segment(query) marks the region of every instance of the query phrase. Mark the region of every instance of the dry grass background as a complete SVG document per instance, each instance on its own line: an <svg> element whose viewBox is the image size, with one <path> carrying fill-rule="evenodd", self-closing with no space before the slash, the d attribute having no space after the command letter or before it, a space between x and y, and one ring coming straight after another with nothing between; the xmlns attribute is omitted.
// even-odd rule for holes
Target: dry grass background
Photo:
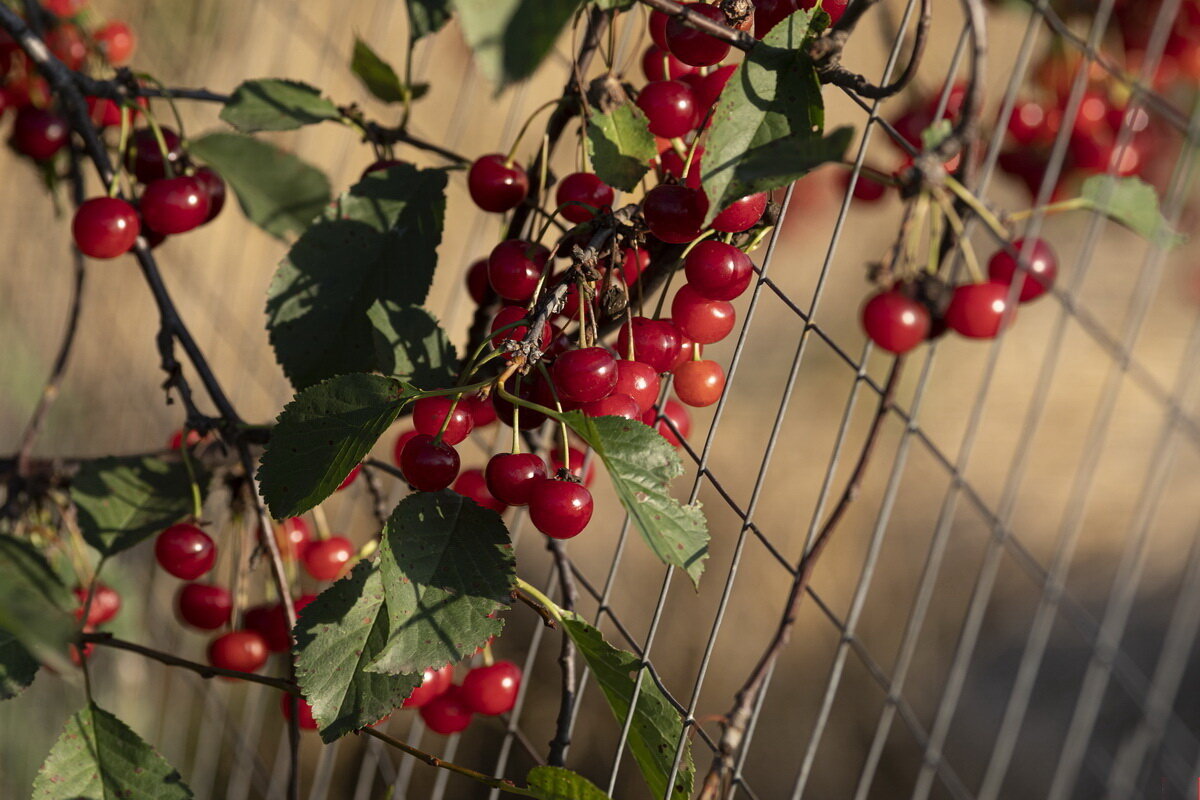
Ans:
<svg viewBox="0 0 1200 800"><path fill-rule="evenodd" d="M1074 478L1086 459L1095 473L1066 590L1099 617L1130 529L1164 413L1146 391L1124 378L1096 460L1083 447L1114 360L1071 322L1012 514L1012 530L1042 565L1050 563ZM358 101L385 121L393 112L370 101L346 67L355 32L395 63L402 63L406 19L398 1L95 0L98 11L130 20L143 35L138 64L171 85L228 90L245 77L281 76L310 81L341 102ZM132 260L90 263L78 346L37 452L45 454L96 455L156 449L182 420L178 407L164 405L154 347L155 313ZM268 421L291 396L266 344L264 291L284 248L229 209L214 223L158 250L168 286L243 417ZM100 700L163 749L202 797L260 797L268 790L279 728L274 701L164 672L139 661L103 654ZM0 447L14 448L57 346L69 290L68 219L54 214L29 167L0 152L8 199L0 223L6 254L0 276ZM817 499L854 374L820 339L810 338L753 518L787 558L796 561ZM416 110L414 131L471 156L504 148L523 117L561 87L569 40L531 83L498 96L473 70L454 24L416 54L417 75L434 86ZM912 442L858 621L857 641L890 674L950 478L924 445ZM768 292L759 305L710 456L709 467L742 508L748 503L804 324ZM811 733L840 634L808 601L793 641L778 669L746 769L759 797L787 797ZM980 779L1040 588L1007 554L946 757L973 788ZM990 507L996 508L1058 310L1053 300L1026 306L1002 350L964 477ZM990 526L964 499L953 513L947 552L903 695L925 728L931 724L987 542ZM1148 675L1197 523L1197 443L1181 441L1153 521L1134 632L1125 644ZM790 580L757 541L747 543L696 715L721 713L774 627ZM668 685L687 702L740 529L740 520L708 485L701 492L714 538L707 577L699 594L674 581L652 657ZM901 203L893 198L878 206L851 210L815 320L856 359L862 348L856 310L866 290L864 264L881 256L895 233ZM1088 652L1073 628L1059 620L1052 647L1075 656L1050 660L1005 796L1034 797L1055 757ZM809 789L816 797L850 797L885 696L855 655L850 655ZM0 797L21 797L80 690L44 675L24 697L0 707ZM891 417L863 490L814 578L814 588L840 620L847 617L904 428ZM841 196L832 175L820 173L801 182L770 271L780 288L807 309L832 233ZM988 359L988 345L947 338L939 347L917 418L930 441L955 460ZM1168 257L1132 355L1168 388L1180 372L1197 302L1188 289L1197 249L1189 244ZM459 278L469 261L487 252L501 232L500 221L474 212L459 173L451 181L445 241L430 306L460 342L471 312ZM1145 244L1106 226L1080 289L1079 302L1119 339L1142 275ZM129 601L117 633L197 658L204 641L169 624L170 585L135 557L112 572ZM346 129L326 124L278 136L277 141L328 171L336 191L350 183L372 156ZM663 569L632 540L613 586L611 606L639 640L646 632ZM618 731L591 685L569 764L603 782ZM306 785L335 798L351 797L363 743L352 738L333 751L306 740ZM556 707L556 634L547 634L531 676L532 693L521 724L539 748L550 738ZM616 545L622 517L605 487L596 520L570 550L594 583L601 586ZM871 797L907 797L921 756L913 739L897 721ZM927 90L939 87L961 26L956 3L940 0L923 74ZM995 21L989 99L994 112L1026 18L1017 11ZM327 503L334 527L362 540L372 532L361 485ZM1047 224L1068 281L1076 271L1089 221L1076 217ZM498 728L478 722L459 745L456 758L487 770L493 762ZM832 487L839 492L874 409L864 392ZM885 54L869 24L847 57L868 75L878 74ZM541 580L550 564L535 533L518 542L523 574ZM535 628L519 608L498 650L520 658ZM853 123L861 132L864 114L828 90L830 124ZM220 127L214 107L188 105L184 113L191 133ZM910 409L924 357L911 358L898 398ZM1014 185L1000 177L989 199L1012 209L1025 203ZM615 798L646 796L627 757ZM418 766L410 798L433 796L433 771ZM635 73L640 48L625 40L619 60ZM871 160L885 166L895 154L876 136ZM712 413L698 412L692 438L699 449ZM446 797L483 796L456 777ZM881 383L889 361L875 354L867 371ZM517 753L507 774L520 777L528 760ZM726 364L733 339L710 350ZM463 465L482 465L488 440ZM249 778L228 776L257 757ZM558 162L566 170L574 157L569 141ZM404 736L408 722L397 715L392 730ZM694 749L701 769L708 763L702 744ZM402 157L434 164L413 150Z"/></svg>

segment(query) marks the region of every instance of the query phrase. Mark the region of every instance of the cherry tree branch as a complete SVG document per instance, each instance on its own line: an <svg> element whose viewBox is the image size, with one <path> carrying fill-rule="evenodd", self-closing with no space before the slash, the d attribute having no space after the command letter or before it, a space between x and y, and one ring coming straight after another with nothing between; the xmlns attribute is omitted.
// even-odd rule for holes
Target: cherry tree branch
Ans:
<svg viewBox="0 0 1200 800"><path fill-rule="evenodd" d="M547 761L551 766L564 766L567 751L571 742L571 724L576 698L576 650L573 639L569 636L563 636L561 640L559 660L561 675L561 696L554 737L551 741ZM562 540L547 539L547 547L554 557L561 596L560 607L568 611L574 611L577 594L572 568Z"/></svg>
<svg viewBox="0 0 1200 800"><path fill-rule="evenodd" d="M373 737L384 743L405 753L430 766L448 770L490 787L514 794L530 797L539 796L507 779L494 778L483 773L434 756L371 727L367 727L355 732Z"/></svg>
<svg viewBox="0 0 1200 800"><path fill-rule="evenodd" d="M642 4L669 16L679 18L681 22L743 51L750 51L758 42L751 34L736 30L713 20L673 0L639 0Z"/></svg>
<svg viewBox="0 0 1200 800"><path fill-rule="evenodd" d="M118 638L107 632L81 633L82 642L136 653L169 666L182 668L193 672L206 679L217 677L239 680L263 685L293 695L299 695L300 691L297 685L292 681L259 674L221 668L192 661L139 644Z"/></svg>

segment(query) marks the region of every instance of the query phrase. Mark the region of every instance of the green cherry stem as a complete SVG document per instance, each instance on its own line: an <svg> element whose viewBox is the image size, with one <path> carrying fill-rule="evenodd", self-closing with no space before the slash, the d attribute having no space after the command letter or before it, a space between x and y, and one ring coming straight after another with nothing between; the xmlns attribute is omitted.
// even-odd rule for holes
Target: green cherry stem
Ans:
<svg viewBox="0 0 1200 800"><path fill-rule="evenodd" d="M537 588L518 576L516 579L518 589L531 597L543 606L551 615L555 620L561 623L563 619L564 612L558 605L545 594Z"/></svg>

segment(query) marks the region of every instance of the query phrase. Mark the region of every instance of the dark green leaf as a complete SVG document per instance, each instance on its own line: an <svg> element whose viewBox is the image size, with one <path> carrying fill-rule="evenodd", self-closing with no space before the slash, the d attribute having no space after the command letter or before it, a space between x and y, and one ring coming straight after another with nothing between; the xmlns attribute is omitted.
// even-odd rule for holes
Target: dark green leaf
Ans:
<svg viewBox="0 0 1200 800"><path fill-rule="evenodd" d="M1145 238L1158 247L1174 247L1186 239L1174 231L1160 211L1157 194L1152 186L1135 177L1118 178L1113 176L1099 175L1085 181L1081 190L1081 199L1087 208L1094 209Z"/></svg>
<svg viewBox="0 0 1200 800"><path fill-rule="evenodd" d="M451 0L407 0L407 5L410 24L410 40L415 41L442 28L451 16Z"/></svg>
<svg viewBox="0 0 1200 800"><path fill-rule="evenodd" d="M370 93L380 100L390 103L402 102L405 100L406 90L393 68L385 61L365 42L356 36L351 65L352 72L359 78Z"/></svg>
<svg viewBox="0 0 1200 800"><path fill-rule="evenodd" d="M388 639L388 620L380 572L377 566L367 561L360 561L350 574L330 586L302 611L296 627L296 677L319 725L322 738L327 742L376 722L396 708L422 681L423 673L391 675L363 671L380 653Z"/></svg>
<svg viewBox="0 0 1200 800"><path fill-rule="evenodd" d="M291 130L340 117L337 107L330 101L322 97L319 89L301 82L278 79L259 79L246 81L239 85L220 113L220 118L244 133Z"/></svg>
<svg viewBox="0 0 1200 800"><path fill-rule="evenodd" d="M785 186L807 174L817 167L842 158L853 137L853 130L849 127L842 127L825 137L801 137L778 139L746 151L741 158L728 185L730 194L740 197Z"/></svg>
<svg viewBox="0 0 1200 800"><path fill-rule="evenodd" d="M590 0L591 4L602 10L609 11L625 11L637 4L637 0Z"/></svg>
<svg viewBox="0 0 1200 800"><path fill-rule="evenodd" d="M0 700L9 699L16 696L33 682L39 667L38 663L24 646L11 633L0 629Z"/></svg>
<svg viewBox="0 0 1200 800"><path fill-rule="evenodd" d="M111 556L136 545L189 515L193 508L191 482L186 466L180 461L169 462L154 456L104 457L83 462L72 483L70 494L77 509L79 526L86 541L103 556ZM193 463L197 481L202 491L207 485L207 475L200 463Z"/></svg>
<svg viewBox="0 0 1200 800"><path fill-rule="evenodd" d="M682 505L668 493L669 482L683 473L683 467L675 450L656 432L640 422L614 417L590 417L578 412L568 412L565 416L566 423L593 448L604 464L622 503L633 519L647 544L664 563L683 568L697 587L707 558L709 536L700 504Z"/></svg>
<svg viewBox="0 0 1200 800"><path fill-rule="evenodd" d="M642 177L649 170L649 163L657 154L654 135L649 132L647 117L635 104L629 103L617 107L608 113L593 113L588 121L587 132L588 151L596 175L606 184L622 191L633 191Z"/></svg>
<svg viewBox="0 0 1200 800"><path fill-rule="evenodd" d="M177 771L168 764L157 751L114 715L92 704L71 716L36 777L32 796L38 800L117 800L122 797L139 800L185 800L194 796Z"/></svg>
<svg viewBox="0 0 1200 800"><path fill-rule="evenodd" d="M824 123L824 114L819 81L815 68L804 47L806 40L829 17L823 12L801 11L791 14L747 54L745 61L734 71L720 96L702 160L702 186L710 202L706 224L728 205L749 193L739 179L739 168L747 153L774 141L790 137L803 140L820 137ZM781 176L776 186L784 185L792 179ZM755 167L761 183L764 164Z"/></svg>
<svg viewBox="0 0 1200 800"><path fill-rule="evenodd" d="M368 312L374 328L377 363L379 371L402 378L420 388L431 389L449 386L453 383L458 363L454 346L435 318L420 305L398 306L388 301L379 301Z"/></svg>
<svg viewBox="0 0 1200 800"><path fill-rule="evenodd" d="M379 559L390 622L390 636L385 650L368 669L389 673L413 673L461 661L500 633L504 623L496 613L505 608L516 577L509 535L499 515L451 491L413 493L399 503L386 525Z"/></svg>
<svg viewBox="0 0 1200 800"><path fill-rule="evenodd" d="M563 626L592 671L619 725L625 723L635 695L635 682L639 672L642 676L628 741L630 749L653 796L658 799L666 795L667 781L675 761L675 754L683 729L683 718L670 703L641 661L634 654L618 649L607 642L598 630L576 615L569 613L564 614ZM673 800L688 800L695 775L689 742L685 746L676 780L670 795Z"/></svg>
<svg viewBox="0 0 1200 800"><path fill-rule="evenodd" d="M435 169L419 170L407 164L369 173L322 214L292 247L273 278L267 300L268 330L277 359L294 386L300 389L332 376L354 372L383 371L376 354L374 324L369 311L378 300L401 306L422 304L431 284L441 238L445 203L446 172Z"/></svg>
<svg viewBox="0 0 1200 800"><path fill-rule="evenodd" d="M312 508L331 494L354 467L363 460L377 440L397 417L409 392L408 387L394 379L369 374L349 374L336 377L300 391L279 415L257 472L262 494L273 516L278 519L298 515Z"/></svg>
<svg viewBox="0 0 1200 800"><path fill-rule="evenodd" d="M526 778L529 790L540 800L611 800L609 796L585 778L565 768L548 766L540 766L531 769Z"/></svg>
<svg viewBox="0 0 1200 800"><path fill-rule="evenodd" d="M24 540L0 535L0 627L17 639L36 659L63 673L73 669L67 655L68 646L76 635L76 624L69 610L73 608L73 599L41 554Z"/></svg>
<svg viewBox="0 0 1200 800"><path fill-rule="evenodd" d="M232 188L246 217L262 229L279 238L304 231L312 220L330 201L331 192L328 179L319 169L268 143L234 133L212 133L189 141L189 152L216 169Z"/></svg>
<svg viewBox="0 0 1200 800"><path fill-rule="evenodd" d="M583 0L454 0L464 36L481 71L500 88L529 77L549 54L564 28Z"/></svg>

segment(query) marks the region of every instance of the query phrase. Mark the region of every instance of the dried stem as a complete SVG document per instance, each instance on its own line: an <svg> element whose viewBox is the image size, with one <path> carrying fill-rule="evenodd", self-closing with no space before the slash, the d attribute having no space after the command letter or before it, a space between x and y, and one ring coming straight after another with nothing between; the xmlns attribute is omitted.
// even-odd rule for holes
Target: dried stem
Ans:
<svg viewBox="0 0 1200 800"><path fill-rule="evenodd" d="M571 636L563 636L560 647L559 662L561 674L561 688L560 705L556 723L555 735L551 741L547 761L551 766L563 766L571 740L571 724L577 696L576 691L576 649ZM574 611L577 593L573 572L562 541L548 538L547 547L554 556L561 597L561 608L568 611Z"/></svg>
<svg viewBox="0 0 1200 800"><path fill-rule="evenodd" d="M509 780L495 778L469 768L441 759L368 726L356 732L371 736L417 759L430 766L448 770L476 781L487 786L514 794L531 797L540 797Z"/></svg>

